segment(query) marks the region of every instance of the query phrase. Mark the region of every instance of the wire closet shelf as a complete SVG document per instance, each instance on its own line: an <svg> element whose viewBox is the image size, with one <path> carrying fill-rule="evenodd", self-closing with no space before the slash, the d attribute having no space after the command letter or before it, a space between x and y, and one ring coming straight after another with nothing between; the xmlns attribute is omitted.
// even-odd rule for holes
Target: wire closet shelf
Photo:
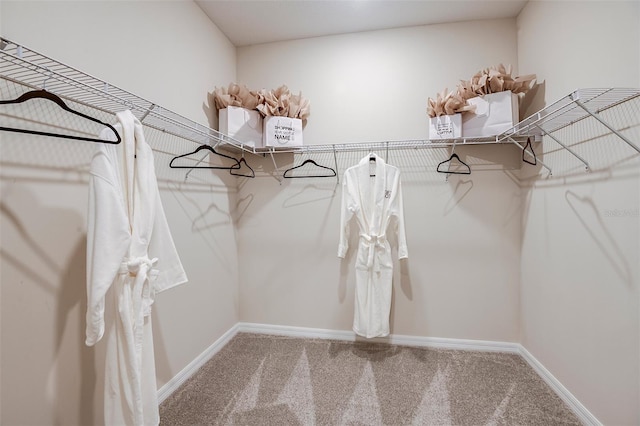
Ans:
<svg viewBox="0 0 640 426"><path fill-rule="evenodd" d="M498 141L503 141L509 137L524 136L539 136L548 135L590 117L594 117L604 125L610 127L597 115L608 109L640 96L640 89L634 88L589 88L587 89L579 89L526 118L521 121L512 128L498 136Z"/></svg>
<svg viewBox="0 0 640 426"><path fill-rule="evenodd" d="M359 150L401 149L427 147L445 147L457 144L479 144L496 143L498 138L462 138L433 141L425 140L382 141L336 144L308 145L302 148L255 148L218 131L197 123L154 103L37 52L4 38L0 38L0 77L33 88L40 88L46 80L46 89L65 99L112 114L129 108L144 125L199 143L258 154L293 152L341 152Z"/></svg>
<svg viewBox="0 0 640 426"><path fill-rule="evenodd" d="M157 130L200 144L218 145L222 143L241 146L242 142L193 121L154 103L46 56L4 38L0 38L0 78L34 89L39 89L46 85L46 90L55 94L64 99L104 112L112 114L128 109L144 124Z"/></svg>
<svg viewBox="0 0 640 426"><path fill-rule="evenodd" d="M591 116L595 117L640 153L639 148L600 119L598 113L640 95L640 89L607 88L603 89L580 89L537 112L506 131L496 136L480 138L462 138L435 140L421 139L306 145L301 148L256 148L178 114L147 100L5 38L0 38L0 78L8 80L34 89L41 88L45 80L47 90L65 99L105 112L114 114L125 109L131 110L142 123L155 129L201 144L257 154L331 152L335 153L361 151L431 148L440 148L459 145L473 145L513 143L524 149L521 143L529 137L539 140L544 136Z"/></svg>

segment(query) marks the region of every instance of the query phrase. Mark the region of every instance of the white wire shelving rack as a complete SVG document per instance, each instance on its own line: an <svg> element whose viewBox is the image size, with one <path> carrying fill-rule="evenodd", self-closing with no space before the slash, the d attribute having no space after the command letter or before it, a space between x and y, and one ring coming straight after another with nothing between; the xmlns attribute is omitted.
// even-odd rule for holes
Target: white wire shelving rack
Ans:
<svg viewBox="0 0 640 426"><path fill-rule="evenodd" d="M201 124L195 122L156 104L44 55L4 38L0 38L0 78L34 89L41 89L46 83L46 90L55 94L64 99L104 112L112 114L128 109L144 124L157 130L200 144L208 144L212 146L227 144L242 146L241 142Z"/></svg>
<svg viewBox="0 0 640 426"><path fill-rule="evenodd" d="M640 89L634 88L589 88L587 89L579 89L526 118L497 137L497 142L512 141L519 137L535 137L540 139L544 136L552 140L581 161L584 165L586 170L590 170L590 164L572 149L556 137L554 133L569 126L573 125L585 119L592 117L640 154L640 148L601 117L602 112L640 96ZM551 170L546 164L540 163L551 172Z"/></svg>
<svg viewBox="0 0 640 426"><path fill-rule="evenodd" d="M640 153L640 148L601 118L600 112L640 96L640 89L628 88L579 89L520 122L510 129L496 136L481 138L462 138L435 140L424 139L379 141L351 143L306 145L300 148L256 148L215 130L191 120L147 100L5 38L0 38L0 78L32 88L40 88L45 80L47 90L65 99L111 114L127 109L131 110L142 123L150 127L199 144L205 144L234 151L263 155L270 155L277 170L274 154L285 153L333 153L335 159L339 153L358 151L380 151L441 148L469 145L514 144L532 158L534 153L527 151L523 142L530 138L540 141L546 135L580 160L589 169L589 163L554 136L554 132L592 116ZM538 159L537 161L551 173L551 168Z"/></svg>
<svg viewBox="0 0 640 426"><path fill-rule="evenodd" d="M425 140L403 140L314 145L307 145L302 148L255 148L218 131L197 123L141 97L112 85L105 81L92 76L5 38L0 38L0 77L33 88L40 88L46 80L46 89L62 98L112 114L128 108L145 124L159 130L199 143L257 154L267 154L309 152L341 152L366 149L370 150L447 147L458 144L493 144L498 143L497 137L479 138L459 138L433 141Z"/></svg>

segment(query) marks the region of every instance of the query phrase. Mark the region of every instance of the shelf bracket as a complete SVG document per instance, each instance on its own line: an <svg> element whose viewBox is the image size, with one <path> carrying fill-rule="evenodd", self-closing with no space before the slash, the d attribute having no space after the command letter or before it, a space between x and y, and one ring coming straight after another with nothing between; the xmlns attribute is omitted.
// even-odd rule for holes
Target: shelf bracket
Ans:
<svg viewBox="0 0 640 426"><path fill-rule="evenodd" d="M599 114L590 110L580 101L575 93L570 95L574 103L575 103L591 116L601 123L603 125L620 138L639 153L640 153L640 148L623 135L617 130L610 125L599 116Z"/></svg>
<svg viewBox="0 0 640 426"><path fill-rule="evenodd" d="M202 162L207 158L209 154L207 152L201 159L197 161L195 165L186 172L185 177L185 183L190 173Z"/></svg>
<svg viewBox="0 0 640 426"><path fill-rule="evenodd" d="M142 123L147 116L156 106L155 104L152 104L149 109L147 109L141 117L139 121Z"/></svg>
<svg viewBox="0 0 640 426"><path fill-rule="evenodd" d="M543 129L540 125L536 124L533 125L540 130L544 136L547 136L553 140L577 158L584 164L587 171L590 171L590 167L587 161L585 160L571 149L560 141L550 133L549 133Z"/></svg>
<svg viewBox="0 0 640 426"><path fill-rule="evenodd" d="M337 160L336 147L334 143L333 145L333 150L335 167L337 184L339 184L339 180L338 165Z"/></svg>
<svg viewBox="0 0 640 426"><path fill-rule="evenodd" d="M280 177L280 173L276 163L275 158L273 154L273 149L270 149L269 152L271 158L274 166L275 172L276 173L275 176L279 176L276 178L280 184L282 184L282 180Z"/></svg>
<svg viewBox="0 0 640 426"><path fill-rule="evenodd" d="M528 151L510 136L507 136L507 140L513 143L517 146L525 153L534 158L536 158L536 161L538 162L549 171L549 174L552 175L552 169L539 159L537 159L532 153Z"/></svg>
<svg viewBox="0 0 640 426"><path fill-rule="evenodd" d="M451 160L448 164L448 167L446 175L445 182L448 182L448 179L450 175L451 165ZM451 153L451 158L455 152L456 143L456 139L453 139L453 143Z"/></svg>

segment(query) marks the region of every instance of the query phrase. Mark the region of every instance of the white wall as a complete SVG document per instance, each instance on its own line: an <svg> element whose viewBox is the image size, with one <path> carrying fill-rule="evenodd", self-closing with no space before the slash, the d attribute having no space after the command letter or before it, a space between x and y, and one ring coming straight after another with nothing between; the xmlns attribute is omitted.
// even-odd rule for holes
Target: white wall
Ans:
<svg viewBox="0 0 640 426"><path fill-rule="evenodd" d="M586 121L558 133L556 137L568 144L591 163L593 173L586 174L580 162L549 140L544 141L544 161L554 168L554 177L533 179L525 194L522 252L522 344L548 369L604 424L638 424L640 392L639 265L639 158L636 152L595 122ZM545 85L541 93L547 104L581 87L640 87L640 6L638 2L552 2L534 1L528 3L517 19L519 68L524 73L536 72ZM603 113L603 116L635 142L640 141L640 99Z"/></svg>
<svg viewBox="0 0 640 426"><path fill-rule="evenodd" d="M3 132L0 146L1 314L2 424L101 424L104 342L91 349L84 346L86 216L88 167L94 147L91 143L22 136ZM3 1L0 5L2 35L24 45L166 107L203 124L210 124L206 92L236 79L236 50L193 2L19 2ZM170 153L189 152L195 145L149 131L146 135L155 152L156 167L162 199L173 236L189 279L187 284L158 295L153 314L158 386L163 385L238 321L237 258L234 228L230 214L235 205L235 179L219 173L193 172L186 183L183 172L167 169Z"/></svg>
<svg viewBox="0 0 640 426"><path fill-rule="evenodd" d="M520 189L503 170L519 167L517 152L510 147L480 147L456 151L474 167L473 175L449 178L435 172L436 165L450 156L445 150L391 151L388 160L402 171L409 260L395 263L394 295L391 332L395 334L518 341L520 214ZM517 63L515 19L406 28L257 45L238 48L238 81L252 88L274 88L286 82L293 92L301 91L311 102L311 115L303 135L307 144L357 142L396 139L427 138L426 99L483 68L500 63ZM246 204L243 217L238 221L239 257L249 263L240 271L241 319L252 322L350 330L353 316L355 239L346 262L337 258L341 188L334 179L285 179L281 186L273 177L244 181L238 195ZM339 155L339 175L365 155L367 151ZM249 158L261 171L272 171L271 159L259 160ZM292 156L279 155L280 171L291 165ZM332 154L314 157L323 164L333 165ZM307 156L303 154L295 159L296 165Z"/></svg>
<svg viewBox="0 0 640 426"><path fill-rule="evenodd" d="M285 83L294 92L301 91L311 102L311 116L304 131L305 143L315 144L427 138L428 134L425 118L427 99L446 88L453 89L460 80L469 78L480 69L500 63L512 63L516 68L517 56L514 19L413 27L306 39L242 47L238 49L238 80L252 88L275 88Z"/></svg>

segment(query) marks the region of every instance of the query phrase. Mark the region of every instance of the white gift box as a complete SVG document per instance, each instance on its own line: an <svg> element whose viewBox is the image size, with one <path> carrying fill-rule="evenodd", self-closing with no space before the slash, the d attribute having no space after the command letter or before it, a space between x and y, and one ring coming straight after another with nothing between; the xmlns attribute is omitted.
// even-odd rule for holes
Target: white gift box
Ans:
<svg viewBox="0 0 640 426"><path fill-rule="evenodd" d="M273 147L278 148L303 146L302 123L301 119L278 116L270 116L264 118L264 124L263 139L265 147Z"/></svg>
<svg viewBox="0 0 640 426"><path fill-rule="evenodd" d="M443 115L430 118L429 123L429 139L448 139L461 137L461 113L457 113L452 115Z"/></svg>
<svg viewBox="0 0 640 426"><path fill-rule="evenodd" d="M464 112L462 119L462 136L466 138L469 137L484 137L497 135L514 126L519 120L518 96L510 91L504 91L473 98L468 99L468 103L476 106L475 113L471 112Z"/></svg>
<svg viewBox="0 0 640 426"><path fill-rule="evenodd" d="M241 107L229 106L226 108L219 110L219 131L243 143L256 148L263 146L263 118L259 111L255 110L249 110Z"/></svg>

